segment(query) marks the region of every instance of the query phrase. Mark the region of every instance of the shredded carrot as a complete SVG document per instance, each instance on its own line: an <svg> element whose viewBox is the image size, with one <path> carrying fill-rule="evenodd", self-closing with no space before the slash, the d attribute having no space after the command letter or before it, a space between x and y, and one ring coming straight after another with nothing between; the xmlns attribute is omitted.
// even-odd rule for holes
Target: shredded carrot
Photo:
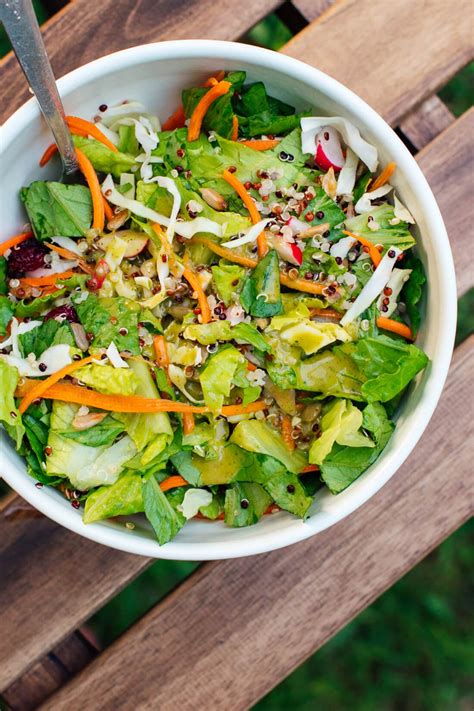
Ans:
<svg viewBox="0 0 474 711"><path fill-rule="evenodd" d="M47 399L58 400L87 406L109 411L139 413L169 412L203 414L211 412L207 406L200 406L164 399L140 397L142 396L107 395L91 390L85 387L68 383L56 383L47 388L41 395L35 395L33 399L40 397ZM267 404L263 401L257 401L244 405L224 405L221 409L221 414L226 417L236 415L253 413L267 409ZM24 397L32 392L38 384L31 380L26 379L16 388L15 397Z"/></svg>
<svg viewBox="0 0 474 711"><path fill-rule="evenodd" d="M195 419L193 413L183 413L182 419L183 423L183 431L185 435L190 434L194 431L195 425Z"/></svg>
<svg viewBox="0 0 474 711"><path fill-rule="evenodd" d="M209 108L213 102L221 96L227 93L232 84L227 81L220 81L209 89L209 91L200 99L193 112L190 118L190 122L188 128L187 140L190 142L197 140L199 138L202 122Z"/></svg>
<svg viewBox="0 0 474 711"><path fill-rule="evenodd" d="M291 419L287 416L283 416L281 424L281 428L282 438L285 445L289 451L293 451L295 447L295 442L292 436L293 428L292 429Z"/></svg>
<svg viewBox="0 0 474 711"><path fill-rule="evenodd" d="M385 168L382 172L374 181L371 185L369 192L371 192L381 187L387 183L390 179L394 172L396 168L396 162L390 162Z"/></svg>
<svg viewBox="0 0 474 711"><path fill-rule="evenodd" d="M92 228L103 232L105 224L105 215L104 204L101 190L97 175L90 161L80 149L76 148L76 154L80 169L85 178L91 193L93 209L93 215Z"/></svg>
<svg viewBox="0 0 474 711"><path fill-rule="evenodd" d="M114 212L112 208L106 199L104 195L102 195L102 197L104 208L105 218L106 218L108 222L114 217Z"/></svg>
<svg viewBox="0 0 474 711"><path fill-rule="evenodd" d="M48 389L64 377L70 374L76 370L89 363L93 360L93 356L90 356L73 362L54 373L44 380L37 383L31 389L23 398L20 403L19 408L20 413L23 414L33 401L43 396Z"/></svg>
<svg viewBox="0 0 474 711"><path fill-rule="evenodd" d="M204 324L211 322L211 312L206 295L202 287L198 276L192 272L189 268L185 268L183 272L183 276L191 286L196 294L199 306L201 310L201 322Z"/></svg>
<svg viewBox="0 0 474 711"><path fill-rule="evenodd" d="M153 340L154 349L155 353L155 358L158 365L166 370L170 364L167 346L164 336L160 335L156 335Z"/></svg>
<svg viewBox="0 0 474 711"><path fill-rule="evenodd" d="M167 120L162 124L162 131L169 131L184 127L186 118L183 106L182 105L177 108L175 112L169 116Z"/></svg>
<svg viewBox="0 0 474 711"><path fill-rule="evenodd" d="M325 288L323 284L302 279L297 279L293 280L284 274L280 274L280 280L281 284L289 288L307 293L316 294L322 294Z"/></svg>
<svg viewBox="0 0 474 711"><path fill-rule="evenodd" d="M102 132L94 123L78 117L71 116L67 116L66 120L71 131L79 130L86 134L91 136L114 152L118 152L117 148Z"/></svg>
<svg viewBox="0 0 474 711"><path fill-rule="evenodd" d="M223 70L218 70L213 76L217 81L218 82L222 81L225 77L225 71Z"/></svg>
<svg viewBox="0 0 474 711"><path fill-rule="evenodd" d="M249 213L253 224L257 224L262 219L252 198L244 186L233 173L225 169L222 176L237 193L242 200ZM258 237L257 240L258 255L260 259L265 256L268 250L268 244L263 230Z"/></svg>
<svg viewBox="0 0 474 711"><path fill-rule="evenodd" d="M71 270L69 270L59 273L55 273L47 276L39 277L28 277L20 278L20 287L25 285L33 287L38 287L55 285L58 281L62 281L70 278L75 275L75 272Z"/></svg>
<svg viewBox="0 0 474 711"><path fill-rule="evenodd" d="M247 361L247 367L246 365L247 371L252 372L256 370L257 370L257 366L253 363L251 361Z"/></svg>
<svg viewBox="0 0 474 711"><path fill-rule="evenodd" d="M305 466L299 473L302 474L319 471L319 466L315 464L309 464Z"/></svg>
<svg viewBox="0 0 474 711"><path fill-rule="evenodd" d="M343 230L343 234L345 234L360 242L364 246L368 248L370 256L374 266L378 266L382 258L381 254L373 242L361 236L346 230Z"/></svg>
<svg viewBox="0 0 474 711"><path fill-rule="evenodd" d="M203 244L216 254L227 260L248 268L256 268L258 261L234 253L234 251L223 247L206 238L200 237L194 237L191 242ZM301 279L292 280L284 274L280 274L280 283L292 289L314 294L322 294L324 289L322 284Z"/></svg>
<svg viewBox="0 0 474 711"><path fill-rule="evenodd" d="M214 76L210 76L206 81L203 86L206 88L211 87L217 84L218 82L218 81Z"/></svg>
<svg viewBox="0 0 474 711"><path fill-rule="evenodd" d="M381 316L378 317L376 322L378 327L384 330L390 331L399 335L409 340L414 341L414 336L412 330L406 325L395 320L385 317Z"/></svg>
<svg viewBox="0 0 474 711"><path fill-rule="evenodd" d="M4 242L0 244L0 255L3 255L7 250L11 249L17 245L28 239L33 236L33 232L29 231L14 236L8 239Z"/></svg>
<svg viewBox="0 0 474 711"><path fill-rule="evenodd" d="M171 489L183 486L189 486L189 484L182 476L178 475L174 475L169 477L162 481L159 485L162 492L165 492Z"/></svg>
<svg viewBox="0 0 474 711"><path fill-rule="evenodd" d="M323 309L310 309L310 317L315 317L329 318L339 320L342 318L342 314L333 309L329 308Z"/></svg>
<svg viewBox="0 0 474 711"><path fill-rule="evenodd" d="M58 151L58 147L54 142L47 147L39 161L39 166L44 167Z"/></svg>
<svg viewBox="0 0 474 711"><path fill-rule="evenodd" d="M244 145L257 151L264 151L272 149L276 147L280 143L280 139L264 139L259 140L245 140L240 142Z"/></svg>
<svg viewBox="0 0 474 711"><path fill-rule="evenodd" d="M238 138L239 124L237 115L234 115L232 121L232 131L231 140L236 141L237 141Z"/></svg>
<svg viewBox="0 0 474 711"><path fill-rule="evenodd" d="M79 255L72 251L53 244L47 242L44 244L64 258L69 259L76 260L80 268L86 273L91 274L94 272L94 268L90 265L83 259Z"/></svg>

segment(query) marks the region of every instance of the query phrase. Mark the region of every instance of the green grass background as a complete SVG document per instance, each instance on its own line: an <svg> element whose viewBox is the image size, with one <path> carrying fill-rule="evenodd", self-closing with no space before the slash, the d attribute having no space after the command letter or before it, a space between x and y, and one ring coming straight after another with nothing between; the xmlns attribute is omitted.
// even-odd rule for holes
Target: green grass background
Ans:
<svg viewBox="0 0 474 711"><path fill-rule="evenodd" d="M474 592L472 573L474 566L474 525L471 521L460 529L303 664L255 706L258 711L285 711L290 707L303 711L464 711L474 708L473 682L474 658L472 603ZM197 567L194 563L166 561L157 561L92 618L88 624L99 644L108 645ZM474 63L457 74L439 94L457 117L471 105L474 91ZM291 33L277 15L271 15L243 37L245 41L277 49L291 37ZM459 303L458 344L474 331L474 289ZM9 49L8 41L0 27L0 55ZM38 0L34 3L41 22L48 13ZM441 501L439 506L449 506L449 502ZM317 626L318 619L307 621ZM448 462L445 476L450 476Z"/></svg>

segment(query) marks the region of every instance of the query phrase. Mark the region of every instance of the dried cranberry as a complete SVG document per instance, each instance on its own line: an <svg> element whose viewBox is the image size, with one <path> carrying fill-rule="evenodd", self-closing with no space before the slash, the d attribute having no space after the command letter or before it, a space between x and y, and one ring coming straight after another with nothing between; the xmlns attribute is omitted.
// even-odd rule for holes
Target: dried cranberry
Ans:
<svg viewBox="0 0 474 711"><path fill-rule="evenodd" d="M79 321L77 314L72 304L64 304L54 308L45 315L45 320L53 319L62 316L64 316L67 321L71 323L78 323Z"/></svg>
<svg viewBox="0 0 474 711"><path fill-rule="evenodd" d="M44 257L50 251L33 237L21 243L12 249L8 258L8 270L9 276L14 277L18 276L24 273L45 267L45 262Z"/></svg>

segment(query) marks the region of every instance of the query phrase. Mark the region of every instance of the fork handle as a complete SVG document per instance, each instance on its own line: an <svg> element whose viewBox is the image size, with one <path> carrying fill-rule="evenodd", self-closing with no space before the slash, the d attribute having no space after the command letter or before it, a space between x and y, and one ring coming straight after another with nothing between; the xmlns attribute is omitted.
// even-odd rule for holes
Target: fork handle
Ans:
<svg viewBox="0 0 474 711"><path fill-rule="evenodd" d="M55 80L32 5L31 0L0 0L0 20L4 26L18 60L56 141L63 164L63 171L67 176L79 170L71 135L66 122L64 110L59 96Z"/></svg>

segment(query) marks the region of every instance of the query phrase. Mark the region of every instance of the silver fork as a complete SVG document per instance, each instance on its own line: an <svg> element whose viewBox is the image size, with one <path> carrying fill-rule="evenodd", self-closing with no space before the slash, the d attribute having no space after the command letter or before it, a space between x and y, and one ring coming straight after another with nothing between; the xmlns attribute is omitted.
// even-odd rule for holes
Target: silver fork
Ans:
<svg viewBox="0 0 474 711"><path fill-rule="evenodd" d="M62 181L69 183L75 178L79 170L71 135L66 122L64 109L59 96L55 80L32 5L31 0L0 0L0 20L4 26L20 65L37 100L44 117L50 128L56 142L63 165Z"/></svg>

